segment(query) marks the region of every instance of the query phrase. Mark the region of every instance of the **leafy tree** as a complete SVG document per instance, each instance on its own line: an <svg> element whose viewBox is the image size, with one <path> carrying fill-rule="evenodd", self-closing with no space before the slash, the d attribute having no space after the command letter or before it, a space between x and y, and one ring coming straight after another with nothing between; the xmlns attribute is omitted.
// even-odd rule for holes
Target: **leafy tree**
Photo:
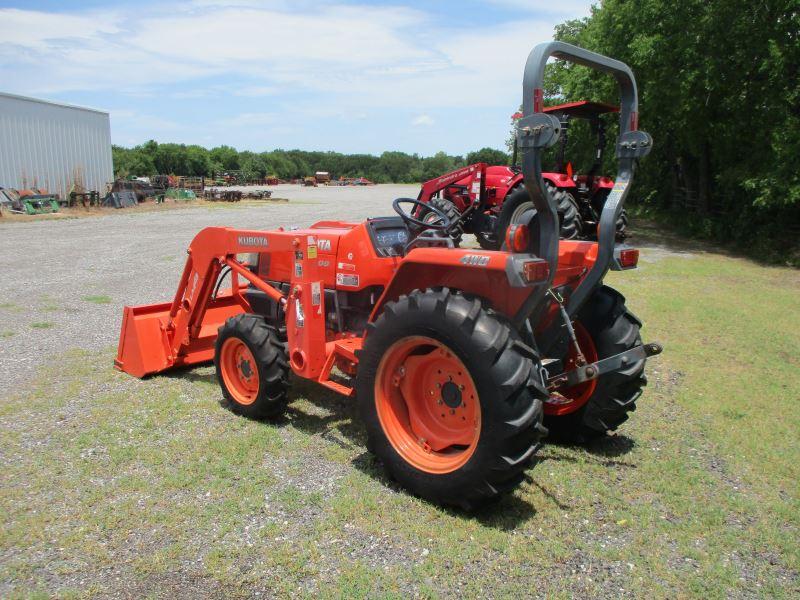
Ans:
<svg viewBox="0 0 800 600"><path fill-rule="evenodd" d="M698 0L606 0L586 19L569 21L556 28L557 38L628 62L638 79L640 99L640 127L654 135L654 152L642 163L633 200L663 211L674 211L699 231L748 246L782 248L782 258L786 260L786 245L797 253L800 227L800 171L795 163L800 152L800 13L796 0L765 0L757 3L741 0L710 2ZM557 62L549 68L545 94L552 103L569 98L617 101L613 79L576 66ZM591 140L570 129L570 152L578 154L591 146ZM609 152L609 170L613 173L613 152Z"/></svg>
<svg viewBox="0 0 800 600"><path fill-rule="evenodd" d="M156 169L151 156L139 148L129 149L117 146L112 146L112 157L114 168L115 176L125 178L132 175L137 176L147 176L156 174Z"/></svg>
<svg viewBox="0 0 800 600"><path fill-rule="evenodd" d="M443 152L437 152L434 156L422 159L421 163L420 179L426 181L454 170L461 165L458 157L450 156Z"/></svg>
<svg viewBox="0 0 800 600"><path fill-rule="evenodd" d="M229 146L223 145L211 149L210 154L210 158L215 163L222 166L222 170L236 170L240 169L239 154L235 149Z"/></svg>
<svg viewBox="0 0 800 600"><path fill-rule="evenodd" d="M211 176L212 172L211 163L208 151L200 146L192 145L185 148L185 157L187 174L193 176Z"/></svg>
<svg viewBox="0 0 800 600"><path fill-rule="evenodd" d="M509 162L509 156L506 152L488 147L481 148L483 149L468 153L466 158L467 164L482 162L492 165L507 165Z"/></svg>

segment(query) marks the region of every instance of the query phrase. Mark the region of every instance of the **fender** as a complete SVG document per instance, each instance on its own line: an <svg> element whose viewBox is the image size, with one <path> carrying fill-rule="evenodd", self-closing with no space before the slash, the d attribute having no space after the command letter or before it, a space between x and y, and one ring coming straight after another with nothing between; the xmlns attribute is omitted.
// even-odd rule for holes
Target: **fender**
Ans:
<svg viewBox="0 0 800 600"><path fill-rule="evenodd" d="M448 287L486 299L494 309L508 315L514 315L532 291L529 285L514 287L510 284L507 268L508 262L515 255L505 252L455 248L414 248L403 260L375 306L370 316L370 322L374 322L382 312L386 303L397 300L400 296L416 289L422 290L435 287Z"/></svg>
<svg viewBox="0 0 800 600"><path fill-rule="evenodd" d="M545 181L550 183L559 189L571 189L576 188L576 184L567 174L563 173L543 172L542 177Z"/></svg>

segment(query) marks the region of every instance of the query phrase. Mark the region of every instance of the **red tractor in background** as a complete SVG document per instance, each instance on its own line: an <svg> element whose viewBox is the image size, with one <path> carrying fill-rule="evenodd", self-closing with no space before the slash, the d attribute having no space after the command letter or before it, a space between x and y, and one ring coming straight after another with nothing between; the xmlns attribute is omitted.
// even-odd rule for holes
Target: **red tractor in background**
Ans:
<svg viewBox="0 0 800 600"><path fill-rule="evenodd" d="M606 126L601 115L620 111L618 107L597 102L579 101L544 108L543 112L554 115L560 120L561 132L556 159L556 172L542 172L544 183L556 202L561 238L566 239L596 239L596 231L603 205L614 184L613 179L600 174L606 143ZM418 197L420 201L431 204L461 225L454 230L454 239L458 242L462 233L473 233L483 249L498 249L502 243L503 234L511 224L522 223L527 212L535 209L523 185L523 174L516 164L516 146L513 160L514 166L474 164L425 182ZM574 176L571 162L565 160L569 122L573 118L587 119L597 140L594 162L586 174ZM625 236L627 216L624 210L617 221L617 238L621 241ZM435 213L427 212L426 217L429 221L435 218ZM517 112L515 119L522 116Z"/></svg>
<svg viewBox="0 0 800 600"><path fill-rule="evenodd" d="M392 205L397 214L356 223L322 221L304 229L237 229L208 226L194 237L172 302L125 308L115 367L138 378L213 361L225 404L236 413L255 419L278 418L289 403L290 373L356 400L367 435L367 446L401 485L428 500L473 509L517 487L548 430L578 442L605 435L626 421L646 383L645 360L661 351L659 344L641 342L639 320L626 308L624 296L602 283L607 271L635 268L639 250L616 243L615 229L638 159L650 152L652 137L636 129L637 94L634 76L624 63L560 42L537 45L527 59L523 83L523 114L516 126L526 193L535 208L506 230L502 251L456 248L452 238L462 221L419 199L397 198ZM542 173L541 154L558 141L562 123L540 105L544 68L551 55L614 74L621 92L620 128L616 146L620 172L600 216L597 241L559 240L559 215ZM483 193L485 165L454 177L474 177L467 193L472 202ZM221 287L228 273L231 286Z"/></svg>

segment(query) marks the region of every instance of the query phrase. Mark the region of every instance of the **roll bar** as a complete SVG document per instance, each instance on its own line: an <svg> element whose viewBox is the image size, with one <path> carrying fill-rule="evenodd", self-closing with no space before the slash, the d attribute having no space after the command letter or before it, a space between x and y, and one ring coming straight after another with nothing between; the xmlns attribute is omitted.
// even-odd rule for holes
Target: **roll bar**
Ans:
<svg viewBox="0 0 800 600"><path fill-rule="evenodd" d="M602 281L612 262L616 231L616 222L622 210L633 176L637 159L648 154L652 146L652 136L638 130L638 99L636 82L631 69L624 63L563 42L554 41L537 45L530 53L525 66L523 82L522 116L517 123L517 143L522 152L522 171L525 185L538 215L536 231L532 231L532 252L549 263L550 273L547 283L534 292L515 317L514 322L521 322L528 318L536 318L545 305L545 296L556 272L558 259L559 223L555 202L548 193L542 178L541 156L544 150L557 142L560 136L561 125L558 118L544 112L544 73L548 58L553 57L611 74L617 81L620 92L620 123L616 146L618 171L614 186L605 203L598 226L598 257L593 267L568 300L567 309L570 315L575 314L598 284Z"/></svg>

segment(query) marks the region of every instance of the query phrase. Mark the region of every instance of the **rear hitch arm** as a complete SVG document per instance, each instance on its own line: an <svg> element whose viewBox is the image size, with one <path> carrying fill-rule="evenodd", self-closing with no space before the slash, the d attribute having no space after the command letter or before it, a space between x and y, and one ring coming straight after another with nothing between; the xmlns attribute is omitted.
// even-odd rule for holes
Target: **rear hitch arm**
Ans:
<svg viewBox="0 0 800 600"><path fill-rule="evenodd" d="M548 387L551 391L561 388L566 388L595 379L605 374L622 370L637 362L661 353L663 349L659 343L641 344L623 352L589 364L579 366L568 372L549 377L547 381Z"/></svg>

